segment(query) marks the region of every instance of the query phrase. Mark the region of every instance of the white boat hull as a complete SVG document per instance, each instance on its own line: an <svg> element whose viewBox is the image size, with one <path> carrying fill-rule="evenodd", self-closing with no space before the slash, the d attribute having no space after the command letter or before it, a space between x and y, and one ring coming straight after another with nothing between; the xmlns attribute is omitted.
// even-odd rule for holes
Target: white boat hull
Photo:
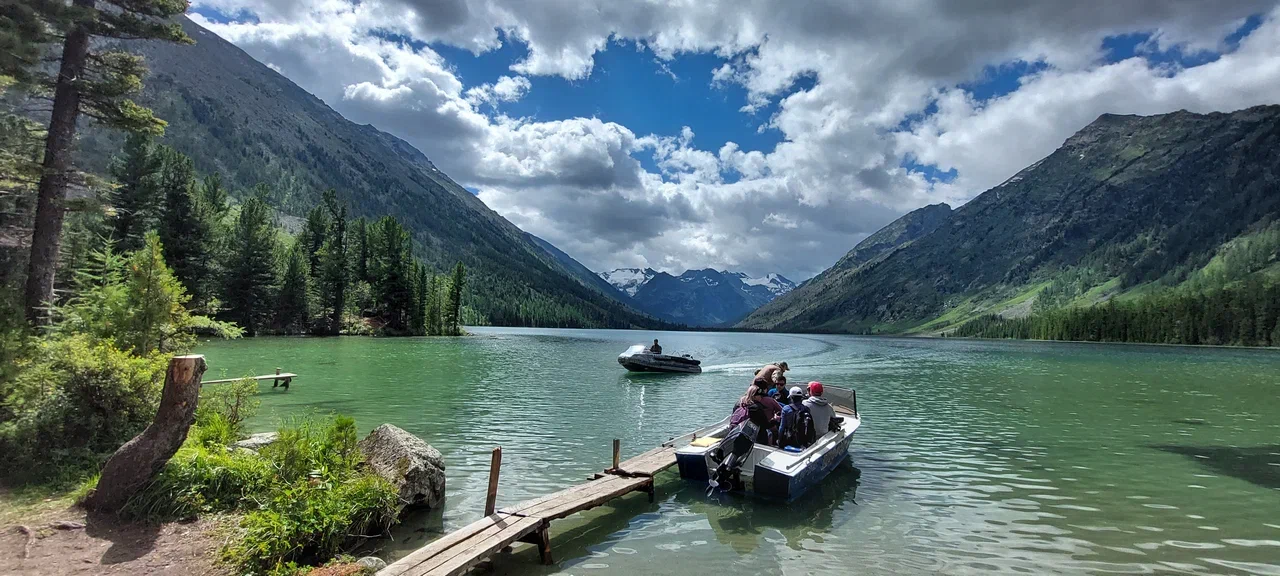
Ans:
<svg viewBox="0 0 1280 576"><path fill-rule="evenodd" d="M837 407L836 415L843 419L839 430L826 433L802 452L792 452L759 444L755 445L740 469L741 487L744 492L774 500L789 500L797 497L821 481L847 457L854 433L862 423L856 409L856 400L851 391L828 386L825 397ZM695 446L691 444L677 449L676 458L681 477L687 480L706 482L719 464L711 458L710 453L717 446ZM730 429L728 418L695 433L699 437L724 437Z"/></svg>

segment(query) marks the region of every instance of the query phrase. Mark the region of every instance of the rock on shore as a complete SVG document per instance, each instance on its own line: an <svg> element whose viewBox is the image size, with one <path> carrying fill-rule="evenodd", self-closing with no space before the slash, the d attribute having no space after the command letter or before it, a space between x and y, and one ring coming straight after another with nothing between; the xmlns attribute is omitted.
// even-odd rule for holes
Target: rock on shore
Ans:
<svg viewBox="0 0 1280 576"><path fill-rule="evenodd" d="M392 424L383 424L374 430L358 444L372 470L398 488L402 506L424 505L433 508L440 506L444 502L445 490L445 467L440 452L421 439Z"/></svg>

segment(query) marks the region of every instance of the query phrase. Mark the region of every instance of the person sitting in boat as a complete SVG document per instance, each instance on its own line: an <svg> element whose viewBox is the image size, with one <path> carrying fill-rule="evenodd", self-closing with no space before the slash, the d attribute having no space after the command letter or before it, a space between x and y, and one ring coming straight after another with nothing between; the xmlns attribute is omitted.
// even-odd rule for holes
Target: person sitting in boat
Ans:
<svg viewBox="0 0 1280 576"><path fill-rule="evenodd" d="M756 443L772 444L773 435L770 426L771 422L766 410L759 400L767 398L762 388L752 385L736 405L730 420L730 424L733 428L748 420L755 424L759 432L757 438L753 439Z"/></svg>
<svg viewBox="0 0 1280 576"><path fill-rule="evenodd" d="M777 381L779 377L783 377L785 372L790 370L786 362L776 362L778 363L769 364L756 371L754 378L762 379L767 383L772 383Z"/></svg>
<svg viewBox="0 0 1280 576"><path fill-rule="evenodd" d="M839 424L834 417L834 409L828 401L822 397L823 391L823 386L820 382L814 381L808 384L809 396L803 403L809 410L813 423L815 437L820 437L830 431L833 423Z"/></svg>
<svg viewBox="0 0 1280 576"><path fill-rule="evenodd" d="M808 408L804 405L805 395L800 387L796 386L790 389L788 395L789 402L783 407L778 435L778 447L785 448L802 449L812 444L814 440L814 433L812 417Z"/></svg>
<svg viewBox="0 0 1280 576"><path fill-rule="evenodd" d="M653 354L662 354L662 348L659 344L658 339L654 339L653 344L648 351Z"/></svg>

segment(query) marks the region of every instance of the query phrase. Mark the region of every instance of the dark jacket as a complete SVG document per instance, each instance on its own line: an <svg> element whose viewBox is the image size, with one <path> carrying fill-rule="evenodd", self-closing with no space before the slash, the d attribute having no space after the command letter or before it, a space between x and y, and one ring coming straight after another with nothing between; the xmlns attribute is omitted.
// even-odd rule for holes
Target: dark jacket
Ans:
<svg viewBox="0 0 1280 576"><path fill-rule="evenodd" d="M809 409L801 403L789 403L782 407L781 420L778 435L780 447L792 446L802 448L811 444L814 438L814 430L813 421Z"/></svg>

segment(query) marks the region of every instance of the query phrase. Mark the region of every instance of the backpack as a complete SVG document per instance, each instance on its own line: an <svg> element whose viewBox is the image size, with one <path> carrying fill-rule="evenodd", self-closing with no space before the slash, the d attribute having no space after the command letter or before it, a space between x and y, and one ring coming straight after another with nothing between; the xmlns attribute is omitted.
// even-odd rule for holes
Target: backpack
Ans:
<svg viewBox="0 0 1280 576"><path fill-rule="evenodd" d="M788 403L783 408L783 418L779 430L779 446L784 447L790 446L805 447L811 445L814 439L813 423L811 414L807 407Z"/></svg>

